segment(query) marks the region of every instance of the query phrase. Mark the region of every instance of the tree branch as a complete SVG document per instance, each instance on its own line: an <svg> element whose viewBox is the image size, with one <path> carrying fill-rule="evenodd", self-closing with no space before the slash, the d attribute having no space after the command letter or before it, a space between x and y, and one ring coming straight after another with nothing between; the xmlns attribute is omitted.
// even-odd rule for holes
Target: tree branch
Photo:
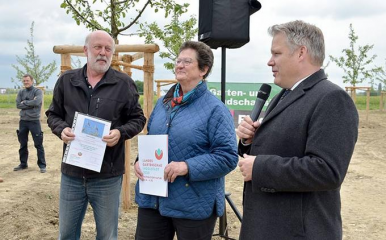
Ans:
<svg viewBox="0 0 386 240"><path fill-rule="evenodd" d="M139 18L140 18L144 11L151 1L152 0L148 0L143 7L135 19L128 25L127 26L120 29L118 29L118 33L119 33L126 30L132 26L132 25L136 23Z"/></svg>
<svg viewBox="0 0 386 240"><path fill-rule="evenodd" d="M65 2L69 5L72 10L77 16L77 17L82 19L82 21L86 22L88 24L92 27L96 29L100 30L100 27L94 24L82 16L76 9L69 1L70 0L65 0ZM86 0L87 4L89 3Z"/></svg>

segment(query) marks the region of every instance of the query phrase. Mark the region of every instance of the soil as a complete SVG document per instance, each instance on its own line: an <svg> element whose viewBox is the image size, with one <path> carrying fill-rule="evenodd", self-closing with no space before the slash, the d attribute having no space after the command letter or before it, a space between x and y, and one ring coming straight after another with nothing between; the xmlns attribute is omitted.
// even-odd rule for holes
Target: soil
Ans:
<svg viewBox="0 0 386 240"><path fill-rule="evenodd" d="M46 239L57 239L58 229L58 198L60 179L60 166L62 150L62 142L51 133L45 121L41 122L44 135L44 145L46 153L47 167L47 173L40 173L37 164L36 151L31 136L29 142L30 157L28 170L14 172L13 168L19 164L18 155L19 144L15 132L18 127L18 109L0 109L0 144L2 151L0 158L0 176L4 181L0 183L0 239L8 240L25 239L41 240ZM356 147L350 166L341 190L342 196L343 240L386 239L386 149L385 145L386 133L386 112L370 111L367 121L365 112L360 112L359 138ZM119 222L119 239L134 239L137 214L137 206L133 203L128 211L121 210ZM232 201L242 213L241 202L243 183L240 171L236 169L226 177L226 190L230 192ZM89 206L82 228L82 239L95 239L95 225L91 208ZM228 204L227 209L227 219L229 236L237 240L240 227L240 222ZM131 166L137 151L137 141L133 138L131 153ZM131 170L130 187L131 199L134 199L133 189L136 179ZM218 233L218 223L215 232ZM212 239L220 239L218 236Z"/></svg>

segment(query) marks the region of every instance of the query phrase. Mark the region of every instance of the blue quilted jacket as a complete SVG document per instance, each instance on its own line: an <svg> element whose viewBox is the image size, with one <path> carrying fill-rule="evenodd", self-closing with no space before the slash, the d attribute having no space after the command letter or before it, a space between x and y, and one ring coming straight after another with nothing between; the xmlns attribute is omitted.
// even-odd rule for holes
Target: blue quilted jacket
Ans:
<svg viewBox="0 0 386 240"><path fill-rule="evenodd" d="M227 107L209 91L205 82L199 85L187 104L181 105L171 122L170 117L171 109L170 102L175 86L163 98L159 99L150 117L148 124L148 134L154 135L163 134L168 134L169 143L168 147L169 161L184 161L188 164L189 172L187 176L180 176L172 183L168 184L168 197L159 197L139 193L138 181L136 187L136 203L142 208L148 208L159 209L161 215L176 218L183 218L197 220L205 219L212 215L214 210L219 217L223 214L225 201L224 192L224 176L233 170L236 166L238 161L235 131L232 117Z"/></svg>

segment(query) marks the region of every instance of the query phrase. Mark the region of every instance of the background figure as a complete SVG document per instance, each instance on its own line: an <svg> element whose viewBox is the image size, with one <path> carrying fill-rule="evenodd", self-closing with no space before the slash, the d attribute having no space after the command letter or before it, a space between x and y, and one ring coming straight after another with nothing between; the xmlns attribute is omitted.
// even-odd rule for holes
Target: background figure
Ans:
<svg viewBox="0 0 386 240"><path fill-rule="evenodd" d="M239 240L254 239L272 240L283 239L296 239L329 240L342 239L340 188L346 174L358 135L358 113L352 100L344 90L329 81L321 67L325 56L324 37L319 28L301 21L294 21L288 23L272 26L268 31L273 37L271 50L272 56L268 63L272 69L275 84L284 88L271 102L261 123L253 121L248 117L238 126L237 135L242 139L239 143L239 154L245 158L238 163L245 182L243 203L244 213ZM282 97L286 89L291 91L283 98Z"/></svg>
<svg viewBox="0 0 386 240"><path fill-rule="evenodd" d="M30 131L37 151L38 164L41 173L46 173L46 167L45 154L43 144L43 133L41 130L40 117L40 113L43 99L43 95L41 90L33 86L33 78L30 74L23 75L23 84L25 88L19 91L17 96L16 103L18 109L20 109L20 115L19 128L16 132L20 143L19 155L20 159L20 164L14 168L14 172L15 171L23 170L28 168L28 135Z"/></svg>
<svg viewBox="0 0 386 240"><path fill-rule="evenodd" d="M95 31L88 35L85 42L84 52L87 57L87 63L83 68L67 71L59 78L55 86L52 104L46 113L48 120L48 124L54 134L63 140L63 153L68 142L74 140L76 136L72 133L71 128L75 112L76 111L111 121L111 128L109 135L103 136L102 140L107 143L106 149L100 173L63 163L61 167L62 174L60 192L59 221L59 239L80 239L81 227L88 203L90 203L93 209L97 233L96 239L107 239L112 240L117 239L118 217L121 187L125 164L124 151L124 142L141 132L146 121L138 101L139 97L134 81L128 75L114 70L110 66L115 47L114 42L110 35L103 31Z"/></svg>
<svg viewBox="0 0 386 240"><path fill-rule="evenodd" d="M205 44L201 42L188 41L181 46L179 54L175 64L175 73L178 83L171 88L165 96L159 99L151 115L148 125L148 134L152 135L163 134L168 134L169 162L165 169L164 177L168 182L168 198L153 196L139 193L138 181L136 187L136 201L139 206L136 236L136 240L153 239L172 240L176 231L178 240L208 240L212 237L217 217L223 215L225 202L224 189L224 176L235 168L238 160L236 139L232 115L225 105L208 90L205 79L209 74L213 65L213 54L211 49ZM139 181L144 179L138 162L136 162L134 169Z"/></svg>

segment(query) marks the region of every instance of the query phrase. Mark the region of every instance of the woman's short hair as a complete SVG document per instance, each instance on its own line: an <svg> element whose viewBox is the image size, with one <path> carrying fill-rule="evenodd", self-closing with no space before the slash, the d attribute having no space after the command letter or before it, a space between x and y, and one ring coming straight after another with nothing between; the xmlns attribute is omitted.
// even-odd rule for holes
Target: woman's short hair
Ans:
<svg viewBox="0 0 386 240"><path fill-rule="evenodd" d="M191 49L195 50L197 58L199 70L204 71L206 66L208 67L208 71L207 72L203 77L203 79L207 79L206 78L210 73L213 65L214 59L213 53L210 47L204 43L203 42L191 41L185 41L181 46L179 50L179 53L183 52L182 51L187 49Z"/></svg>
<svg viewBox="0 0 386 240"><path fill-rule="evenodd" d="M310 54L312 63L316 65L322 66L325 56L325 48L324 37L322 31L317 27L311 24L299 20L288 22L288 23L273 25L268 29L268 33L273 37L279 33L284 33L286 36L288 45L291 50L294 51L299 47L302 46L306 46Z"/></svg>

